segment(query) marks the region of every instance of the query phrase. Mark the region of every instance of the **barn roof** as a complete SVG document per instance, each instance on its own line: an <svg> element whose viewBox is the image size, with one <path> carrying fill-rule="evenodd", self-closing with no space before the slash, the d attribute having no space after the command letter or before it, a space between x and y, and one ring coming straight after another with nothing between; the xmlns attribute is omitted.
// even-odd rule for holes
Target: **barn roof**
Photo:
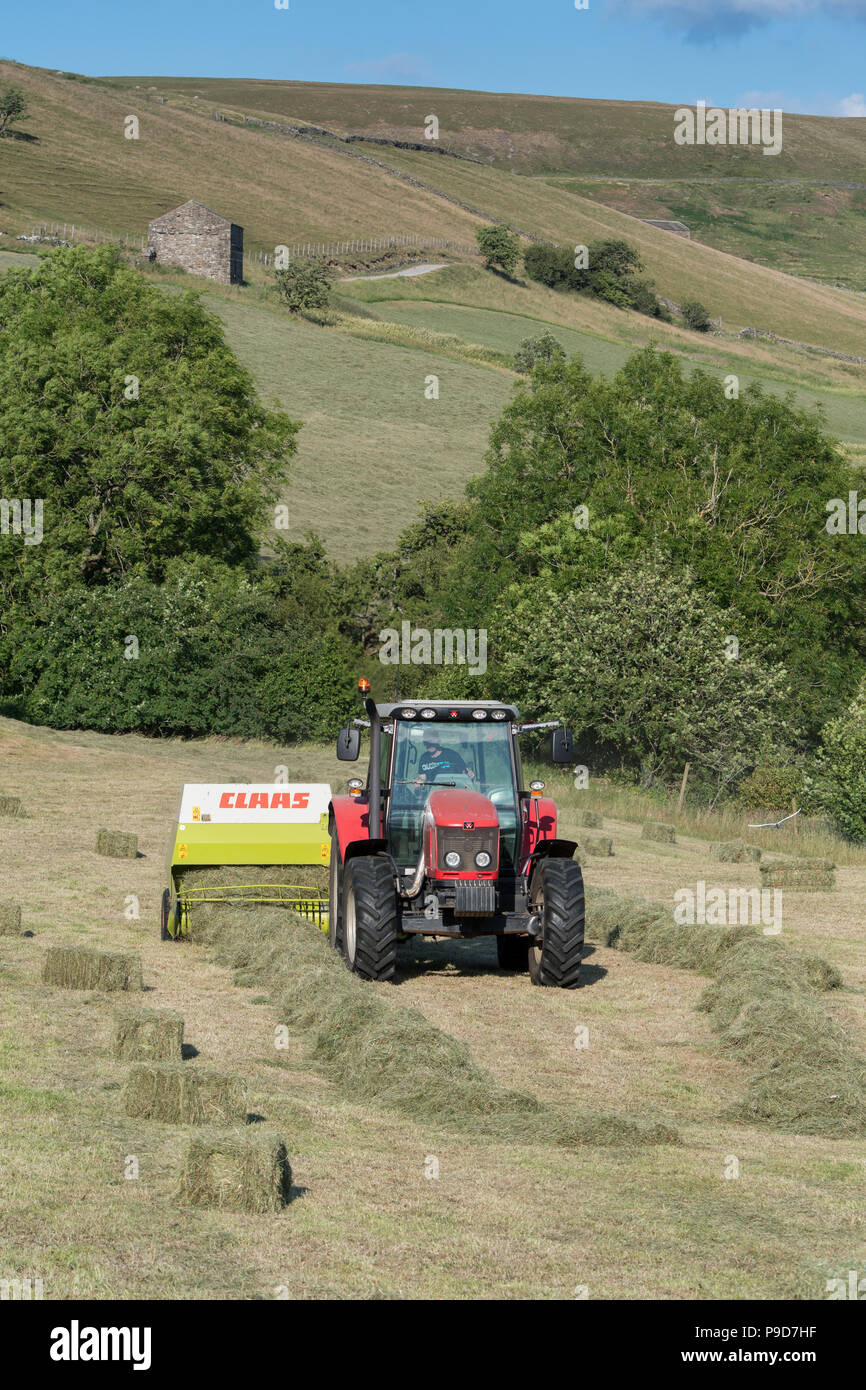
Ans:
<svg viewBox="0 0 866 1390"><path fill-rule="evenodd" d="M188 200L187 202L153 220L149 225L150 231L170 230L173 225L180 221L187 223L192 222L198 225L203 231L234 226L230 220L196 200Z"/></svg>

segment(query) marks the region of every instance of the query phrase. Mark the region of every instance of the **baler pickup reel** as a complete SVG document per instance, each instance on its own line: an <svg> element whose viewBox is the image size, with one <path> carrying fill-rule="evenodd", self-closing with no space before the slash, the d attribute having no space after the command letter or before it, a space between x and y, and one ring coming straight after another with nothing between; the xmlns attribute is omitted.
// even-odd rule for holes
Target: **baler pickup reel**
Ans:
<svg viewBox="0 0 866 1390"><path fill-rule="evenodd" d="M327 931L329 925L327 888L303 884L303 866L328 867L331 858L327 815L332 792L328 784L186 784L183 789L167 872L168 884L162 895L161 938L177 940L189 934L191 907L204 903L243 904L277 904L293 910ZM229 874L222 881L218 869L249 865L248 881L234 882ZM298 874L289 873L289 880L268 872L269 867L290 870L298 865Z"/></svg>

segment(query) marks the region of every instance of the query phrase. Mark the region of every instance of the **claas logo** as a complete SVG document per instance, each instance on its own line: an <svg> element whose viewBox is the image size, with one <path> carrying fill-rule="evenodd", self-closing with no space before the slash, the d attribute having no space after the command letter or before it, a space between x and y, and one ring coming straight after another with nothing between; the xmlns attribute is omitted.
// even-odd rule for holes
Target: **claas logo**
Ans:
<svg viewBox="0 0 866 1390"><path fill-rule="evenodd" d="M280 792L272 793L264 792L253 792L248 795L246 792L224 792L220 799L220 809L248 810L261 809L307 809L309 804L309 792Z"/></svg>

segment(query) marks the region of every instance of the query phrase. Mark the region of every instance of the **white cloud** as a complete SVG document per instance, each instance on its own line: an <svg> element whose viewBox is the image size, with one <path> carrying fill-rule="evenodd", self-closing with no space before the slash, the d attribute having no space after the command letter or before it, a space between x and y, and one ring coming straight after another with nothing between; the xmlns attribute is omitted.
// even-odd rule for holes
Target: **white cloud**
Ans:
<svg viewBox="0 0 866 1390"><path fill-rule="evenodd" d="M832 114L844 117L866 117L866 95L862 93L853 93L838 102Z"/></svg>

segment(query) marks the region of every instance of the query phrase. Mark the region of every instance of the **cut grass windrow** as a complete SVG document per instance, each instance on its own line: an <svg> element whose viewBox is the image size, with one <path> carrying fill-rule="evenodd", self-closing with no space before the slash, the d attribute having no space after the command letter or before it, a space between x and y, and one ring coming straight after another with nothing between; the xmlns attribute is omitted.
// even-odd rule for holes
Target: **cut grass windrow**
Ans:
<svg viewBox="0 0 866 1390"><path fill-rule="evenodd" d="M665 1124L641 1125L628 1118L602 1112L553 1110L531 1095L505 1087L475 1062L465 1044L430 1023L421 1013L386 999L378 989L352 975L315 927L281 909L262 907L209 907L195 909L194 935L212 947L216 960L234 971L237 984L267 989L281 1021L304 1036L308 1058L356 1102L371 1102L400 1112L410 1118L495 1139L573 1147L580 1144L624 1146L678 1142L676 1132Z"/></svg>
<svg viewBox="0 0 866 1390"><path fill-rule="evenodd" d="M637 960L695 970L713 977L699 1002L723 1048L737 1056L751 1071L747 1092L727 1118L766 1124L798 1133L839 1137L866 1134L866 1056L826 1006L825 993L842 985L840 973L823 958L786 945L749 926L723 927L675 923L669 907L596 889L589 896L588 921L609 946L630 952Z"/></svg>

